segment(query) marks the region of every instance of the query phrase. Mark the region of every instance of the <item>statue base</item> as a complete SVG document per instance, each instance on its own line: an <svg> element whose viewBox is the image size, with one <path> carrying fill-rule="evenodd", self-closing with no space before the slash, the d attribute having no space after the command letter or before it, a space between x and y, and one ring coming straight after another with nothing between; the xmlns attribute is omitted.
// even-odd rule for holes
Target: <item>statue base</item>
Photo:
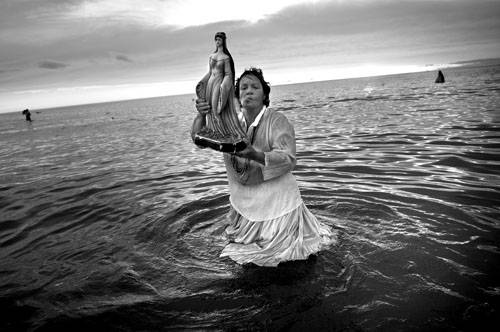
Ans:
<svg viewBox="0 0 500 332"><path fill-rule="evenodd" d="M233 153L241 151L245 149L247 145L241 138L235 137L231 135L224 135L213 131L205 127L197 133L196 132L194 141L196 145L210 148L217 151L222 152Z"/></svg>

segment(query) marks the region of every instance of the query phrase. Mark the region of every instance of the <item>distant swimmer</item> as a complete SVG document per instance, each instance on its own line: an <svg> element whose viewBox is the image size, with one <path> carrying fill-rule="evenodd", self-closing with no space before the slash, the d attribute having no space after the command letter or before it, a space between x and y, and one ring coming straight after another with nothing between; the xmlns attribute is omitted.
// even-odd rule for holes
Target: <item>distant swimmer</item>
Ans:
<svg viewBox="0 0 500 332"><path fill-rule="evenodd" d="M30 121L32 121L31 118L31 114L29 110L27 109L26 109L22 111L22 114L25 115L26 119L26 121L32 122Z"/></svg>
<svg viewBox="0 0 500 332"><path fill-rule="evenodd" d="M435 83L445 83L445 79L443 74L441 70L439 70L438 73L438 75L435 81Z"/></svg>

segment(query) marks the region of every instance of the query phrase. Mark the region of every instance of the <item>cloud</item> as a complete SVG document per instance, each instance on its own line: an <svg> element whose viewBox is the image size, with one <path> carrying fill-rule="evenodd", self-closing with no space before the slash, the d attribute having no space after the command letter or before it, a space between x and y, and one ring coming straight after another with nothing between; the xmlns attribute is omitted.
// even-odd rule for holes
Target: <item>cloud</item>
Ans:
<svg viewBox="0 0 500 332"><path fill-rule="evenodd" d="M0 70L0 74L4 74L16 72L18 72L21 70L18 68L7 68L5 69L1 68Z"/></svg>
<svg viewBox="0 0 500 332"><path fill-rule="evenodd" d="M116 55L115 58L117 60L131 63L134 61L132 60L128 57L124 55Z"/></svg>
<svg viewBox="0 0 500 332"><path fill-rule="evenodd" d="M64 63L50 60L43 60L38 63L38 67L41 68L55 70L55 69L59 69L67 67L68 65Z"/></svg>
<svg viewBox="0 0 500 332"><path fill-rule="evenodd" d="M172 29L159 7L164 6L188 8L195 1L159 0L141 1L141 7L131 0L110 1L94 0L48 0L43 2L30 0L1 0L0 8L0 88L25 90L45 86L69 86L101 84L142 83L167 81L172 82L196 81L204 75L208 68L208 56L215 48L213 37L216 31L225 31L228 36L228 47L234 58L237 73L251 65L262 67L271 82L280 82L285 78L293 82L315 76L308 72L318 73L321 79L340 76L337 71L366 64L404 66L432 63L440 63L496 56L500 50L500 20L500 1L472 0L348 0L317 1L304 4L297 0L275 12L268 11L252 20L252 13L239 8L234 16L223 17L223 9L210 0L211 7L207 11L220 11L222 21L205 24L201 18L194 26ZM200 7L194 12L172 10L168 15L175 15L178 21L187 24L204 10ZM15 72L6 72L15 68L21 69ZM48 69L42 75L39 68Z"/></svg>
<svg viewBox="0 0 500 332"><path fill-rule="evenodd" d="M137 1L133 0L110 1L106 0L86 0L71 8L70 12L64 13L68 19L94 19L115 22L137 23L149 26L174 26L180 28L230 20L243 20L251 22L255 22L286 7L302 3L313 3L324 2L324 0L253 0L250 7L240 1L228 0L213 0L209 1L199 0L185 0L181 1L171 0L153 0L141 1L141 5L137 7Z"/></svg>

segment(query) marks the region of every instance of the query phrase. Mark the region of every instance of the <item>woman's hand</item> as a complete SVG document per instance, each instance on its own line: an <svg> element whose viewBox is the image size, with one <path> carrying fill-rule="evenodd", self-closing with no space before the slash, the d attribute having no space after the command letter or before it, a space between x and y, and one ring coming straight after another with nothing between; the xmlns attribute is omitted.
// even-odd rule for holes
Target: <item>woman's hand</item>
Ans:
<svg viewBox="0 0 500 332"><path fill-rule="evenodd" d="M211 107L209 103L204 99L196 99L196 108L200 115L205 116L211 111Z"/></svg>
<svg viewBox="0 0 500 332"><path fill-rule="evenodd" d="M248 159L256 161L264 165L265 163L265 156L263 152L255 149L251 143L246 139L244 140L247 145L245 149L238 152L235 152L234 155L244 158L248 158Z"/></svg>
<svg viewBox="0 0 500 332"><path fill-rule="evenodd" d="M210 105L203 99L196 99L196 108L198 112L198 114L193 121L192 127L191 130L191 136L194 143L195 140L195 136L206 124L206 114L210 112Z"/></svg>

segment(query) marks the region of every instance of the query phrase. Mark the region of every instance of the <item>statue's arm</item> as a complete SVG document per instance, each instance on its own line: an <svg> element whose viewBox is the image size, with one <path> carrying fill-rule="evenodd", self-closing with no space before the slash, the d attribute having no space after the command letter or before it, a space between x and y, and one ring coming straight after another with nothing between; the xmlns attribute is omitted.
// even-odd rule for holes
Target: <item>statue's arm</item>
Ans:
<svg viewBox="0 0 500 332"><path fill-rule="evenodd" d="M201 83L205 90L207 85L207 84L211 74L211 67L210 65L211 59L209 55L209 63L208 70L207 74L203 77L199 83L199 84ZM201 97L206 98L205 93L205 91L203 91ZM198 97L200 97L199 94ZM198 95L198 92L197 93Z"/></svg>
<svg viewBox="0 0 500 332"><path fill-rule="evenodd" d="M233 75L231 71L230 62L229 58L224 60L224 77L221 84L220 89L219 99L217 112L219 115L226 105L229 99L233 100L233 96L230 96L232 90L233 80Z"/></svg>
<svg viewBox="0 0 500 332"><path fill-rule="evenodd" d="M209 56L209 66L207 74L203 77L201 81L206 82L208 82L209 79L211 74L210 61L211 61Z"/></svg>

